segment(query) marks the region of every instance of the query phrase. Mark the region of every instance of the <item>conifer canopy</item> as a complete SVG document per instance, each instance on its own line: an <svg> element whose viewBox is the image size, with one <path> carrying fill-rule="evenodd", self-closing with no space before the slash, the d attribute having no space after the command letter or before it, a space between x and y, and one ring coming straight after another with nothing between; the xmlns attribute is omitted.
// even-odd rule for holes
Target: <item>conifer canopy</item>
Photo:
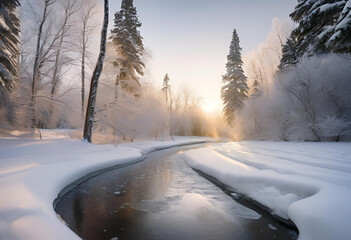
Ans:
<svg viewBox="0 0 351 240"><path fill-rule="evenodd" d="M137 15L137 11L133 4L133 0L122 0L121 6L121 10L115 13L114 17L114 26L111 31L112 35L111 37L114 45L117 49L118 56L117 63L121 69L119 78L122 83L128 80L131 80L135 82L140 86L137 74L141 76L144 74L143 69L145 66L142 60L144 49L142 38L138 29L141 25L141 23L138 19Z"/></svg>
<svg viewBox="0 0 351 240"><path fill-rule="evenodd" d="M226 70L227 70L226 74L222 76L223 85L221 89L221 97L224 104L223 113L224 111L224 117L226 121L229 125L233 123L235 111L241 109L244 103L247 98L248 89L247 82L246 84L247 79L242 68L241 49L239 42L239 38L237 33L234 28L232 40L230 46L229 53L227 56Z"/></svg>

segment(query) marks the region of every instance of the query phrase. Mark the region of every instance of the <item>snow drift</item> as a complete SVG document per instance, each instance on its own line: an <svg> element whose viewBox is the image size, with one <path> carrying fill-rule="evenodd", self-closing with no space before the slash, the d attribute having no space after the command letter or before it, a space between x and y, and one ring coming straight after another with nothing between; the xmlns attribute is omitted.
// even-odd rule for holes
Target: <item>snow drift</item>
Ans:
<svg viewBox="0 0 351 240"><path fill-rule="evenodd" d="M230 189L250 199L268 209L272 214L284 219L291 219L296 225L300 231L299 240L332 239L339 240L348 239L351 233L348 223L351 212L349 205L349 200L351 196L351 166L350 143L298 143L276 142L237 142L233 143L218 144L212 147L191 150L184 153L184 157L192 168L199 170L215 178L224 184Z"/></svg>
<svg viewBox="0 0 351 240"><path fill-rule="evenodd" d="M129 164L143 159L143 154L155 150L180 145L205 142L205 138L182 138L171 141L157 141L115 146L111 145L95 145L80 141L70 139L55 131L43 131L43 140L4 138L0 138L0 190L1 194L0 203L0 239L13 240L24 239L28 240L47 239L53 240L58 239L81 239L61 222L54 211L53 202L61 190L66 186L86 175L99 170L123 164Z"/></svg>

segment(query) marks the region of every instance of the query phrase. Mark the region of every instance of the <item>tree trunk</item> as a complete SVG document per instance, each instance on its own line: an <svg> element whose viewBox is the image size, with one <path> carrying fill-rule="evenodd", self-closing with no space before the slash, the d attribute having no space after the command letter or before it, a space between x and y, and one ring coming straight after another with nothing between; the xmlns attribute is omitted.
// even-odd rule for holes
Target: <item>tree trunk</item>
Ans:
<svg viewBox="0 0 351 240"><path fill-rule="evenodd" d="M119 76L117 75L115 83L115 88L114 99L115 103L118 99L119 85Z"/></svg>
<svg viewBox="0 0 351 240"><path fill-rule="evenodd" d="M168 110L168 88L166 88L166 110Z"/></svg>
<svg viewBox="0 0 351 240"><path fill-rule="evenodd" d="M51 128L55 128L54 117L53 115L55 114L55 104L53 103L54 99L54 95L56 94L58 85L60 78L59 74L60 70L59 62L60 58L61 48L63 43L64 37L64 28L62 31L62 35L60 36L60 40L57 51L56 52L54 69L52 81L51 92L51 100L49 113L49 121L48 121L50 129Z"/></svg>
<svg viewBox="0 0 351 240"><path fill-rule="evenodd" d="M35 110L35 106L37 86L39 79L39 65L40 49L41 37L44 23L45 23L47 15L47 8L49 3L47 0L44 7L43 16L39 26L37 42L36 51L34 62L33 73L32 83L31 90L31 102L32 116L32 120L31 127L34 128L36 127L37 123L36 115Z"/></svg>
<svg viewBox="0 0 351 240"><path fill-rule="evenodd" d="M85 29L83 32L83 47L82 51L81 70L81 104L81 112L82 120L84 117L84 112L85 94L85 49Z"/></svg>
<svg viewBox="0 0 351 240"><path fill-rule="evenodd" d="M108 0L104 0L104 16L103 27L101 31L100 53L92 76L89 95L87 108L83 135L83 139L91 143L92 139L92 132L94 120L94 112L96 101L97 91L98 85L98 81L103 69L103 63L106 51L106 44L109 12Z"/></svg>
<svg viewBox="0 0 351 240"><path fill-rule="evenodd" d="M114 101L112 115L113 119L116 121L117 117L115 116L116 112L118 98L120 86L119 85L119 75L116 76L116 77L114 93ZM116 140L116 136L118 135L118 131L117 129L116 122L114 123L113 132L112 132L115 142Z"/></svg>

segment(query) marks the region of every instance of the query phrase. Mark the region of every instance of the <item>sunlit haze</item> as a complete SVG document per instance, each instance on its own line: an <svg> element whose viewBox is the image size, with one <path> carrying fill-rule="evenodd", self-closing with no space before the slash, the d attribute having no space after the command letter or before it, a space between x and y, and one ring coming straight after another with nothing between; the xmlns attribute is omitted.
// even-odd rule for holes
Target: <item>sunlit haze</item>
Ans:
<svg viewBox="0 0 351 240"><path fill-rule="evenodd" d="M226 57L228 53L233 29L236 28L240 38L240 43L244 54L256 48L260 43L264 41L271 28L273 18L278 18L284 20L288 18L296 3L296 0L250 0L246 1L242 0L180 0L176 1L152 0L135 0L134 4L137 9L142 26L140 30L144 40L144 45L151 55L151 59L147 64L145 80L153 82L157 86L161 86L164 75L168 73L170 77L170 84L174 90L187 85L195 94L201 98L201 104L205 111L221 109L220 89L221 85L221 77L225 72ZM120 1L111 1L111 14L110 28L113 24L113 14L120 9Z"/></svg>
<svg viewBox="0 0 351 240"><path fill-rule="evenodd" d="M157 239L269 240L273 239L296 240L351 240L350 216L351 210L351 0L56 0L0 0L0 239L13 240L128 239L132 240Z"/></svg>

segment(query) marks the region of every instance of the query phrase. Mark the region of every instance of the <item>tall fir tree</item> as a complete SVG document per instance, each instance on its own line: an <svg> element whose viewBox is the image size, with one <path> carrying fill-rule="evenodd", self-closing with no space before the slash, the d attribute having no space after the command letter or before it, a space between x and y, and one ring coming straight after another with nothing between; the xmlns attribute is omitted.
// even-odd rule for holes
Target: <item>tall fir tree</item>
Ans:
<svg viewBox="0 0 351 240"><path fill-rule="evenodd" d="M19 47L18 49L19 41L20 23L18 18L16 14L16 9L21 3L17 0L8 0L4 1L0 1L0 118L1 116L5 117L6 121L11 124L15 124L15 105L13 99L12 101L14 91L16 87L18 79L18 63Z"/></svg>
<svg viewBox="0 0 351 240"><path fill-rule="evenodd" d="M141 22L138 20L136 7L133 6L133 0L122 0L121 6L121 10L115 13L114 20L114 26L111 31L112 35L111 36L113 43L117 49L118 56L117 63L120 67L120 73L119 80L122 84L122 87L126 88L132 92L135 92L135 86L128 84L131 80L138 85L136 86L140 86L139 79L137 75L143 76L144 72L143 71L145 65L142 60L144 49L142 37L138 28L141 27Z"/></svg>
<svg viewBox="0 0 351 240"><path fill-rule="evenodd" d="M292 65L296 64L303 53L299 52L298 51L297 46L297 42L293 35L293 33L291 33L285 44L282 47L282 57L280 61L279 68L279 69L283 69Z"/></svg>
<svg viewBox="0 0 351 240"><path fill-rule="evenodd" d="M229 54L227 56L226 70L227 70L226 74L222 76L222 81L224 84L221 89L221 97L224 104L224 108L223 109L225 121L230 125L233 123L235 111L241 109L244 103L247 98L248 88L247 83L247 79L242 68L241 50L238 34L234 28L232 39L230 46Z"/></svg>
<svg viewBox="0 0 351 240"><path fill-rule="evenodd" d="M339 16L331 28L324 28L322 34L321 34L324 39L325 43L328 48L332 49L333 52L342 53L351 53L351 0L348 0L343 6L343 8Z"/></svg>
<svg viewBox="0 0 351 240"><path fill-rule="evenodd" d="M299 25L293 30L289 39L283 47L283 56L280 65L280 69L296 63L303 56L309 56L332 52L347 53L351 52L351 0L298 0L298 3L294 10L290 15L291 19Z"/></svg>
<svg viewBox="0 0 351 240"><path fill-rule="evenodd" d="M0 2L0 88L5 88L8 92L14 89L17 77L18 56L19 52L18 48L19 40L18 38L20 30L20 25L19 20L16 14L16 8L21 5L18 0L8 0Z"/></svg>
<svg viewBox="0 0 351 240"><path fill-rule="evenodd" d="M254 98L258 97L262 95L262 88L260 84L257 79L255 79L252 86L251 87L248 92L248 95L251 97L249 98Z"/></svg>
<svg viewBox="0 0 351 240"><path fill-rule="evenodd" d="M168 104L170 89L170 85L169 83L170 79L168 75L169 74L166 74L163 80L163 86L162 90L165 94L166 100L166 107L168 110Z"/></svg>

